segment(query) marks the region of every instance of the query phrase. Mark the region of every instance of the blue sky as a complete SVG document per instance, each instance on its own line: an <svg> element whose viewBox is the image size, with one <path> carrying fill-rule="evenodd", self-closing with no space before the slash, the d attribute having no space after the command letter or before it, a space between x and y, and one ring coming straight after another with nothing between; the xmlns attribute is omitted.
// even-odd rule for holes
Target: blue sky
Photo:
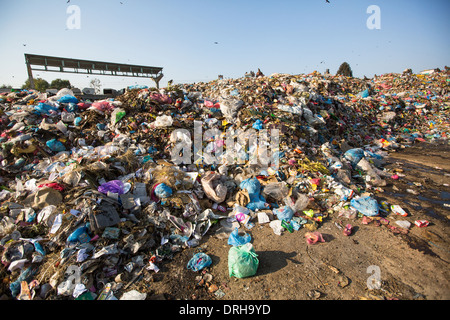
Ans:
<svg viewBox="0 0 450 320"><path fill-rule="evenodd" d="M0 44L0 83L20 87L27 78L24 53L163 67L164 77L160 83L164 87L171 78L176 83L215 80L220 73L227 78L239 78L248 71L260 69L267 75L278 72L293 74L309 73L315 70L323 72L328 68L334 75L342 62L348 61L356 77L377 75L412 68L415 73L430 68L450 66L450 37L449 0L330 0L330 4L323 0L208 0L150 0L69 0L44 0L0 0L2 40ZM98 76L103 88L119 89L129 85L139 84L153 86L153 81L144 79ZM81 75L34 71L34 76L43 78L49 82L57 78L68 79L79 88L88 87L91 78ZM381 14L381 29L370 30L365 24L370 15L366 11L371 4L379 6ZM66 12L68 5L77 5L80 9L80 29L67 29L66 22L70 15Z"/></svg>

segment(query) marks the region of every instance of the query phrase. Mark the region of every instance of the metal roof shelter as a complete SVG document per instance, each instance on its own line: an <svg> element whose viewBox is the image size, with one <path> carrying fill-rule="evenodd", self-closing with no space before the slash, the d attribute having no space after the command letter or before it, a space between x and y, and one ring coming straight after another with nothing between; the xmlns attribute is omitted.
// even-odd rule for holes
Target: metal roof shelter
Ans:
<svg viewBox="0 0 450 320"><path fill-rule="evenodd" d="M125 77L135 77L150 78L155 81L157 88L159 88L159 81L163 78L162 67L141 66L137 65L123 64L86 60L75 59L29 54L25 54L26 65L31 88L34 88L34 84L32 70L39 71L85 74L94 75L116 76ZM38 68L35 66L42 67L44 68Z"/></svg>

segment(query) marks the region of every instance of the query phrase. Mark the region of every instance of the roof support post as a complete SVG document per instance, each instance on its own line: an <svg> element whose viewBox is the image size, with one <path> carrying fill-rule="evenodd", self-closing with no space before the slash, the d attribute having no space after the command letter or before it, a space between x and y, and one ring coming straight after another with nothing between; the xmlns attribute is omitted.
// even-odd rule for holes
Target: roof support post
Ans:
<svg viewBox="0 0 450 320"><path fill-rule="evenodd" d="M27 70L29 82L30 83L30 87L31 89L35 89L35 85L32 72L31 66L27 58L26 60Z"/></svg>

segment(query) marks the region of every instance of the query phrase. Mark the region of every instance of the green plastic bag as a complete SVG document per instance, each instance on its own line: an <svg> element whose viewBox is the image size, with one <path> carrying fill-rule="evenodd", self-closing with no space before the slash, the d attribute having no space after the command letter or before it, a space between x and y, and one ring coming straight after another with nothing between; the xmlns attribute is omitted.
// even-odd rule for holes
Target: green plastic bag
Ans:
<svg viewBox="0 0 450 320"><path fill-rule="evenodd" d="M228 262L229 276L232 277L243 278L252 276L256 274L259 265L259 261L253 247L252 243L247 243L241 246L234 246L230 248L228 256Z"/></svg>

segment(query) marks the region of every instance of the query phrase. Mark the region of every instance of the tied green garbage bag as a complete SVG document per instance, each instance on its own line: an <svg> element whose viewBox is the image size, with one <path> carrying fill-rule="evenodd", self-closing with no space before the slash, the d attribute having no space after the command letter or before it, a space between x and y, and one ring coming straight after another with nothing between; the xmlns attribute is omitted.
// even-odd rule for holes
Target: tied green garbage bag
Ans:
<svg viewBox="0 0 450 320"><path fill-rule="evenodd" d="M245 245L239 246L234 246L230 248L228 256L228 262L229 276L232 277L243 278L252 276L256 274L259 265L259 261L253 247L252 243L246 243Z"/></svg>

